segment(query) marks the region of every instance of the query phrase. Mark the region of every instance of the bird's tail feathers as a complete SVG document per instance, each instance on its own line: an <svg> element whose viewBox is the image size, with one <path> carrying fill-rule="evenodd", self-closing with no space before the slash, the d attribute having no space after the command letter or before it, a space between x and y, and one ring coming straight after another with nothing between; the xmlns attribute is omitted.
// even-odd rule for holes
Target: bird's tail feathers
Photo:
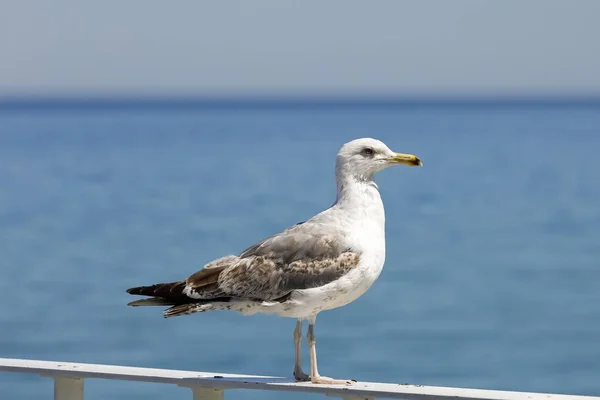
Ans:
<svg viewBox="0 0 600 400"><path fill-rule="evenodd" d="M175 305L167 309L163 313L164 317L167 318L193 314L195 313L202 312L218 310L223 310L230 309L231 305L228 304L228 301L207 301L205 302L196 302L192 303Z"/></svg>
<svg viewBox="0 0 600 400"><path fill-rule="evenodd" d="M160 298L146 298L144 299L136 300L129 303L126 305L135 307L142 306L172 306L176 304L172 301L166 299Z"/></svg>
<svg viewBox="0 0 600 400"><path fill-rule="evenodd" d="M127 289L127 293L134 295L149 296L150 297L130 302L127 306L172 306L164 311L164 317L167 318L201 312L216 310L224 310L229 308L231 304L228 304L231 299L227 297L216 297L212 299L198 299L189 297L182 292L185 288L186 281L179 281L177 282L163 283L147 286L134 287Z"/></svg>

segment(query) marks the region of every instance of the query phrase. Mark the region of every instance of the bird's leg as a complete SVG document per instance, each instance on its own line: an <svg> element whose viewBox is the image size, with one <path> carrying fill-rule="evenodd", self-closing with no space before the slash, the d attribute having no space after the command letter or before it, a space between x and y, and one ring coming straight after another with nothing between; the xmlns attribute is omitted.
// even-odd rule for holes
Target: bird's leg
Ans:
<svg viewBox="0 0 600 400"><path fill-rule="evenodd" d="M302 371L301 353L302 333L302 320L298 318L294 332L295 358L295 364L293 373L296 381L310 381L310 376L306 374Z"/></svg>
<svg viewBox="0 0 600 400"><path fill-rule="evenodd" d="M310 379L313 384L352 384L353 382L349 380L339 380L321 376L319 375L317 363L316 344L316 338L314 334L314 329L315 319L309 321L309 325L308 329L307 338L309 344L310 354L310 362L311 374Z"/></svg>

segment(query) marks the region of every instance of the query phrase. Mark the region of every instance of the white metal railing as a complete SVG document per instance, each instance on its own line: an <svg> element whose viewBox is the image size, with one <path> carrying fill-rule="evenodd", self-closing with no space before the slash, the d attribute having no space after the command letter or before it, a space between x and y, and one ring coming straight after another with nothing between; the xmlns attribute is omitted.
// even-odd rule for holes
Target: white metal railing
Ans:
<svg viewBox="0 0 600 400"><path fill-rule="evenodd" d="M92 378L173 384L193 390L193 400L222 400L224 391L231 389L243 389L289 391L325 394L329 396L355 400L360 399L388 398L414 400L442 400L446 399L487 400L600 400L600 397L501 391L384 383L358 382L350 386L330 385L317 385L309 383L296 383L290 378L215 373L91 364L0 358L0 371L37 374L54 379L54 400L84 400L84 379Z"/></svg>

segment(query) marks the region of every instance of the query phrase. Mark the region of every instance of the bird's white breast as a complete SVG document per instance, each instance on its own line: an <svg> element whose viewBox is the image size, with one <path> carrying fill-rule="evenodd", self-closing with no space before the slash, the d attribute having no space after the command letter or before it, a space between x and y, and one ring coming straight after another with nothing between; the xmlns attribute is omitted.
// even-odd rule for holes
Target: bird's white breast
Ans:
<svg viewBox="0 0 600 400"><path fill-rule="evenodd" d="M367 184L356 189L361 191L352 196L353 202L334 206L331 210L331 217L343 223L346 234L346 246L351 249L360 253L360 261L358 266L340 278L321 287L294 291L289 301L280 308L274 312L279 315L300 318L309 318L324 310L331 309L343 306L355 300L366 292L380 275L385 261L385 218L383 205L377 188L373 182L373 186Z"/></svg>

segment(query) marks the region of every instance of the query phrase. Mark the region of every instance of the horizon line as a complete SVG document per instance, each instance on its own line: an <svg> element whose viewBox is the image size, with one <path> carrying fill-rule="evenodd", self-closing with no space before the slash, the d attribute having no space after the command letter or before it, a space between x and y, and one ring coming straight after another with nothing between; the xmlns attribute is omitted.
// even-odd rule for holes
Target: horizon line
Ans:
<svg viewBox="0 0 600 400"><path fill-rule="evenodd" d="M398 106L478 106L519 105L600 105L600 94L525 94L460 94L456 95L440 94L409 94L405 95L395 94L243 94L212 94L208 95L186 94L149 94L101 93L91 94L64 94L44 95L40 94L12 95L0 95L0 109L44 109L87 108L91 109L104 108L237 108L305 107Z"/></svg>

